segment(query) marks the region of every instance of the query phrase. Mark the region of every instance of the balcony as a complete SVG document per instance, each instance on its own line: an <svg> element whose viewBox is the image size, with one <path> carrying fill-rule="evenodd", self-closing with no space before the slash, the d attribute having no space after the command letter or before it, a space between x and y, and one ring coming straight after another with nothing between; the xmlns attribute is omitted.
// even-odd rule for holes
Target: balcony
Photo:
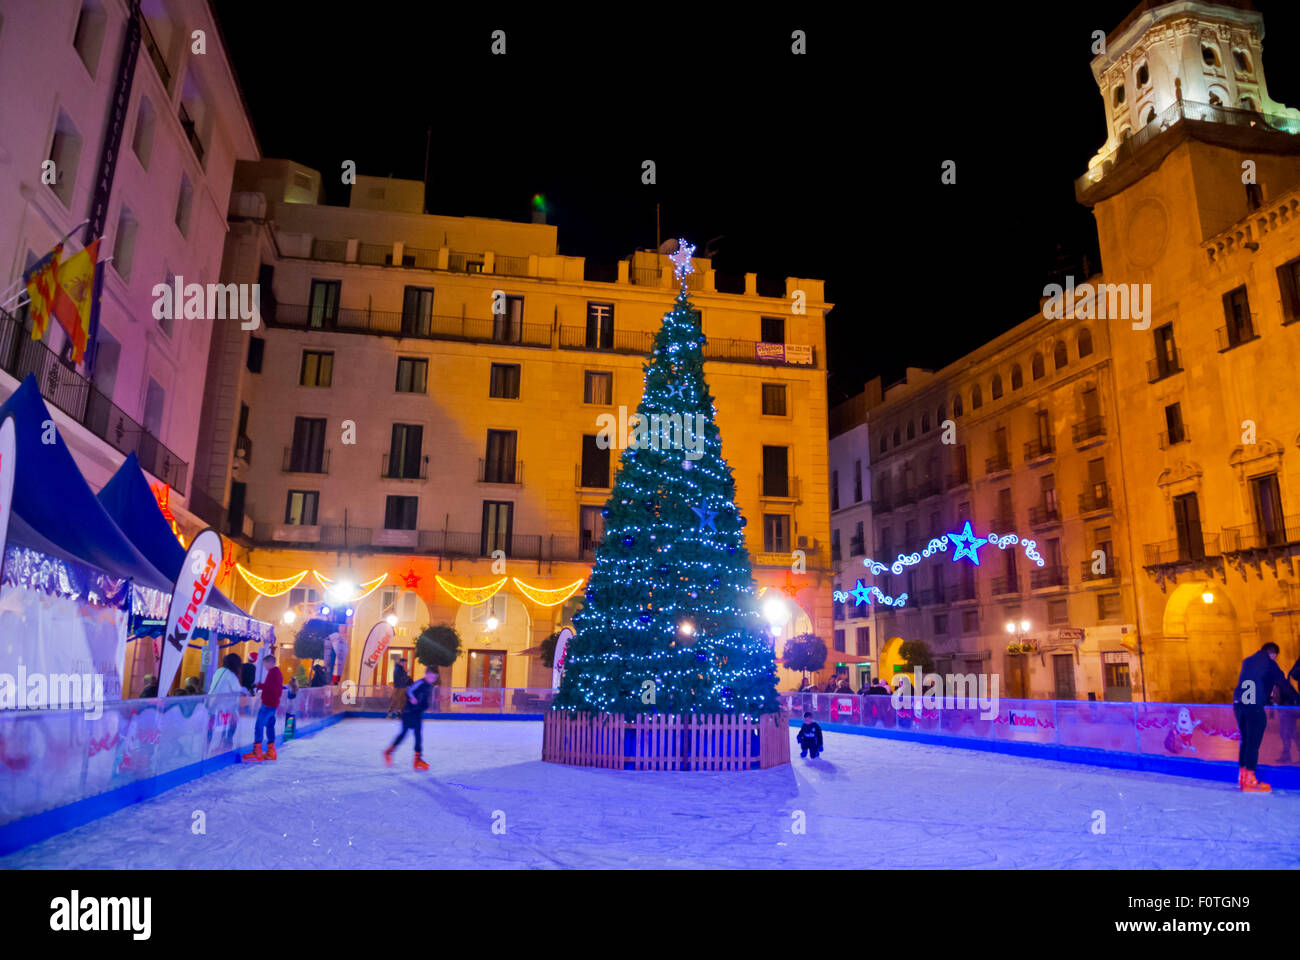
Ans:
<svg viewBox="0 0 1300 960"><path fill-rule="evenodd" d="M1160 449L1165 450L1177 444L1186 442L1190 439L1186 428L1182 427L1177 432L1164 431L1159 434L1158 441Z"/></svg>
<svg viewBox="0 0 1300 960"><path fill-rule="evenodd" d="M549 348L552 341L550 324L510 323L503 318L477 318L431 315L419 315L402 311L382 311L358 308L341 308L333 315L327 315L306 305L279 303L274 318L264 317L268 326L283 328L432 340L460 341Z"/></svg>
<svg viewBox="0 0 1300 960"><path fill-rule="evenodd" d="M580 326L561 326L559 333L559 348L564 349L573 349L636 355L648 355L653 348L654 334L650 332L621 330L609 331L596 331Z"/></svg>
<svg viewBox="0 0 1300 960"><path fill-rule="evenodd" d="M1079 513L1084 514L1111 510L1112 506L1108 482L1092 483L1090 488L1079 495Z"/></svg>
<svg viewBox="0 0 1300 960"><path fill-rule="evenodd" d="M850 557L865 556L865 550L864 537L855 537L850 537Z"/></svg>
<svg viewBox="0 0 1300 960"><path fill-rule="evenodd" d="M896 505L895 496L891 493L886 491L877 494L872 503L872 510L875 515L879 515L892 512Z"/></svg>
<svg viewBox="0 0 1300 960"><path fill-rule="evenodd" d="M1031 506L1029 512L1029 519L1031 527L1038 527L1061 523L1061 515L1058 503L1053 502Z"/></svg>
<svg viewBox="0 0 1300 960"><path fill-rule="evenodd" d="M991 519L991 529L996 532L1006 532L1014 529L1015 525L1014 515L1008 512L998 514ZM961 527L963 523L960 523L956 526Z"/></svg>
<svg viewBox="0 0 1300 960"><path fill-rule="evenodd" d="M55 354L41 341L32 339L17 317L0 308L0 368L21 382L29 374L34 375L42 395L46 400L123 454L136 453L142 468L172 488L179 497L186 489L188 466L154 436Z"/></svg>
<svg viewBox="0 0 1300 960"><path fill-rule="evenodd" d="M947 591L942 587L924 589L918 592L917 597L918 606L925 607L945 604Z"/></svg>
<svg viewBox="0 0 1300 960"><path fill-rule="evenodd" d="M285 446L283 450L282 473L291 474L328 475L330 471L330 462L331 450L327 448L322 451L316 451L320 456L312 456L310 452L293 446Z"/></svg>
<svg viewBox="0 0 1300 960"><path fill-rule="evenodd" d="M247 464L251 465L251 455L253 447L251 439L245 434L240 433L237 437L235 453L236 459L241 459Z"/></svg>
<svg viewBox="0 0 1300 960"><path fill-rule="evenodd" d="M1294 515L1289 517L1279 518L1281 522L1265 527L1257 523L1225 528L1222 533L1221 545L1224 553L1238 553L1288 547L1300 543L1300 515Z"/></svg>
<svg viewBox="0 0 1300 960"><path fill-rule="evenodd" d="M945 591L949 602L962 602L973 601L977 599L976 583L973 578L969 581L961 580L947 587Z"/></svg>
<svg viewBox="0 0 1300 960"><path fill-rule="evenodd" d="M970 480L968 467L964 456L958 461L953 463L950 471L945 480L945 491L950 491L968 485Z"/></svg>
<svg viewBox="0 0 1300 960"><path fill-rule="evenodd" d="M1155 383L1183 371L1177 351L1171 344L1169 356L1160 356L1148 361L1148 383Z"/></svg>
<svg viewBox="0 0 1300 960"><path fill-rule="evenodd" d="M1217 329L1216 334L1218 345L1218 352L1223 353L1260 338L1260 334L1254 330L1253 326L1250 322L1238 325L1226 325Z"/></svg>
<svg viewBox="0 0 1300 960"><path fill-rule="evenodd" d="M1031 570L1031 589L1035 590L1068 586L1068 578L1066 566L1061 565L1051 565Z"/></svg>
<svg viewBox="0 0 1300 960"><path fill-rule="evenodd" d="M1024 453L1026 462L1030 463L1047 459L1053 456L1055 452L1054 438L1049 437L1045 438L1037 438L1024 443Z"/></svg>
<svg viewBox="0 0 1300 960"><path fill-rule="evenodd" d="M992 579L992 596L1001 596L1013 594L1018 594L1020 590L1019 580L1018 576L1003 576Z"/></svg>
<svg viewBox="0 0 1300 960"><path fill-rule="evenodd" d="M413 470L404 460L390 461L391 454L383 454L381 460L381 479L386 479L420 481L428 481L428 469L429 455L424 455L420 458L418 468Z"/></svg>
<svg viewBox="0 0 1300 960"><path fill-rule="evenodd" d="M478 458L477 482L481 483L515 485L522 484L523 464L520 460L504 460L493 458Z"/></svg>
<svg viewBox="0 0 1300 960"><path fill-rule="evenodd" d="M1106 434L1106 427L1104 418L1100 416L1093 416L1085 419L1073 425L1072 430L1073 443L1078 447L1088 446L1105 438Z"/></svg>
<svg viewBox="0 0 1300 960"><path fill-rule="evenodd" d="M758 488L761 492L760 497L766 499L793 500L799 500L799 477L782 474L758 474Z"/></svg>
<svg viewBox="0 0 1300 960"><path fill-rule="evenodd" d="M941 494L943 491L940 483L936 480L923 480L915 489L915 501L919 502Z"/></svg>
<svg viewBox="0 0 1300 960"><path fill-rule="evenodd" d="M1188 537L1145 544L1144 549L1145 566L1166 566L1188 564L1202 564L1209 560L1213 560L1221 557L1221 543L1220 536L1216 534L1210 535L1199 533Z"/></svg>
<svg viewBox="0 0 1300 960"><path fill-rule="evenodd" d="M986 459L986 475L993 475L1010 471L1011 467L1011 456L1008 450L996 454Z"/></svg>
<svg viewBox="0 0 1300 960"><path fill-rule="evenodd" d="M1106 582L1118 580L1119 576L1117 566L1113 563L1108 563L1104 573L1094 572L1093 568L1094 564L1092 560L1085 560L1080 563L1082 582Z"/></svg>
<svg viewBox="0 0 1300 960"><path fill-rule="evenodd" d="M611 488L609 467L607 463L597 465L588 465L586 471L583 464L575 464L575 485L578 489L599 490L607 490Z"/></svg>

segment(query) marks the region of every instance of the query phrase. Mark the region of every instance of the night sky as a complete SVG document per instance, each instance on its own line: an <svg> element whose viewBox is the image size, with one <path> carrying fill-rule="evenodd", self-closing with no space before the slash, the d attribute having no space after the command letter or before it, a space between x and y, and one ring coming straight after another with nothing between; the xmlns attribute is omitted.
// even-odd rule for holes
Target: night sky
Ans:
<svg viewBox="0 0 1300 960"><path fill-rule="evenodd" d="M292 159L323 171L329 202L347 203L339 165L350 158L362 174L423 179L427 129L433 127L427 206L432 213L529 220L532 195L546 195L562 252L605 265L656 243L655 205L662 206L662 237L685 235L702 252L713 237L719 271L824 278L833 309L828 324L832 403L859 391L866 378L900 379L906 366L939 368L1033 314L1059 254L1098 263L1093 215L1074 201L1073 182L1105 139L1104 109L1089 68L1092 30L1114 30L1136 2L924 3L891 12L717 20L693 7L657 4L611 7L585 22L548 4L546 16L457 11L444 4L380 2L370 8L213 0L265 155ZM1300 107L1300 2L1255 0L1265 19L1265 72L1273 99ZM790 55L790 33L796 27L808 32L808 55ZM489 55L490 33L507 31L507 55ZM940 184L940 164L957 161L957 185ZM658 184L641 184L641 163L656 160Z"/></svg>

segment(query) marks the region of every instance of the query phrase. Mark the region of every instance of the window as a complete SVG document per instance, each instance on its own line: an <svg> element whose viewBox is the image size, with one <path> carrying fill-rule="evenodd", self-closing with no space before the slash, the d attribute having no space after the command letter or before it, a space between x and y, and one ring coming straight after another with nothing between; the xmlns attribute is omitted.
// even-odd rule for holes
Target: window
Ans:
<svg viewBox="0 0 1300 960"><path fill-rule="evenodd" d="M135 127L132 139L132 148L143 167L147 170L149 162L156 123L156 113L148 97L141 97L138 106Z"/></svg>
<svg viewBox="0 0 1300 960"><path fill-rule="evenodd" d="M428 360L423 358L399 357L397 363L395 392L422 394L427 393L427 382Z"/></svg>
<svg viewBox="0 0 1300 960"><path fill-rule="evenodd" d="M1217 67L1220 63L1218 53L1213 47L1203 44L1202 47L1202 57L1203 61L1206 66Z"/></svg>
<svg viewBox="0 0 1300 960"><path fill-rule="evenodd" d="M521 366L517 364L510 364L492 363L490 371L490 398L518 399L520 395Z"/></svg>
<svg viewBox="0 0 1300 960"><path fill-rule="evenodd" d="M1003 382L1000 374L995 374L992 380L991 389L991 395L994 400L1002 398L1003 392Z"/></svg>
<svg viewBox="0 0 1300 960"><path fill-rule="evenodd" d="M1250 112L1259 112L1255 100L1250 96L1243 95L1240 99L1240 109ZM1258 185L1251 185L1258 191Z"/></svg>
<svg viewBox="0 0 1300 960"><path fill-rule="evenodd" d="M879 453L885 453L887 449L887 437L882 434L879 441Z"/></svg>
<svg viewBox="0 0 1300 960"><path fill-rule="evenodd" d="M833 631L833 648L835 652L845 653L845 632L842 628Z"/></svg>
<svg viewBox="0 0 1300 960"><path fill-rule="evenodd" d="M962 610L962 632L968 635L978 634L979 630L979 611L975 609ZM973 573L973 567L969 570Z"/></svg>
<svg viewBox="0 0 1300 960"><path fill-rule="evenodd" d="M859 656L870 656L870 626L858 626L855 631L855 653Z"/></svg>
<svg viewBox="0 0 1300 960"><path fill-rule="evenodd" d="M510 343L517 343L521 340L524 304L524 298L520 296L505 296L504 312L494 315L493 340L497 342Z"/></svg>
<svg viewBox="0 0 1300 960"><path fill-rule="evenodd" d="M593 560L595 548L603 539L604 527L603 508L598 506L581 506L580 511L580 539L581 559L588 561Z"/></svg>
<svg viewBox="0 0 1300 960"><path fill-rule="evenodd" d="M516 482L516 464L517 432L513 430L491 430L487 430L487 437L483 478L484 482L512 484Z"/></svg>
<svg viewBox="0 0 1300 960"><path fill-rule="evenodd" d="M861 460L856 460L854 468L854 503L862 502L863 496L863 474Z"/></svg>
<svg viewBox="0 0 1300 960"><path fill-rule="evenodd" d="M1261 546L1279 546L1287 542L1277 474L1273 473L1250 479L1251 500L1253 505L1256 528Z"/></svg>
<svg viewBox="0 0 1300 960"><path fill-rule="evenodd" d="M317 522L317 516L319 493L315 491L289 490L287 497L285 519L286 524L293 525L315 526Z"/></svg>
<svg viewBox="0 0 1300 960"><path fill-rule="evenodd" d="M841 543L840 530L836 528L832 530L831 548L832 562L839 562L842 556L841 549Z"/></svg>
<svg viewBox="0 0 1300 960"><path fill-rule="evenodd" d="M422 425L413 424L393 423L389 452L384 473L388 478L405 479L418 479L423 478Z"/></svg>
<svg viewBox="0 0 1300 960"><path fill-rule="evenodd" d="M162 386L150 376L147 383L143 420L143 426L154 438L161 438L163 412L166 407L165 392Z"/></svg>
<svg viewBox="0 0 1300 960"><path fill-rule="evenodd" d="M1059 503L1055 483L1054 475L1049 473L1039 477L1040 487L1041 504L1045 520L1059 519Z"/></svg>
<svg viewBox="0 0 1300 960"><path fill-rule="evenodd" d="M1013 364L1011 370L1010 380L1012 391L1017 390L1023 386L1023 373L1019 364Z"/></svg>
<svg viewBox="0 0 1300 960"><path fill-rule="evenodd" d="M1139 67L1137 71L1136 77L1139 88L1145 87L1149 83L1150 79L1148 65L1144 62Z"/></svg>
<svg viewBox="0 0 1300 960"><path fill-rule="evenodd" d="M174 221L183 236L188 236L190 219L193 201L193 189L188 177L182 173L175 212Z"/></svg>
<svg viewBox="0 0 1300 960"><path fill-rule="evenodd" d="M124 281L129 281L133 264L134 248L138 231L138 222L129 209L124 206L120 212L114 241L112 262L115 270Z"/></svg>
<svg viewBox="0 0 1300 960"><path fill-rule="evenodd" d="M1068 363L1068 350L1064 340L1058 340L1054 348L1054 366L1056 371L1060 371L1066 367Z"/></svg>
<svg viewBox="0 0 1300 960"><path fill-rule="evenodd" d="M606 371L586 371L584 377L584 403L599 405L608 405L612 403L612 372Z"/></svg>
<svg viewBox="0 0 1300 960"><path fill-rule="evenodd" d="M1125 102L1126 94L1125 88L1123 84L1119 84L1114 88L1113 102L1115 106L1120 106Z"/></svg>
<svg viewBox="0 0 1300 960"><path fill-rule="evenodd" d="M831 509L834 511L839 509L839 494L838 471L833 470L831 476Z"/></svg>
<svg viewBox="0 0 1300 960"><path fill-rule="evenodd" d="M587 307L586 330L586 348L591 349L612 349L614 337L614 303L588 302Z"/></svg>
<svg viewBox="0 0 1300 960"><path fill-rule="evenodd" d="M954 418L960 418L963 414L963 402L961 396L955 396L953 399L953 414Z"/></svg>
<svg viewBox="0 0 1300 960"><path fill-rule="evenodd" d="M434 288L411 286L405 286L404 290L401 329L402 335L427 336L431 331L432 325Z"/></svg>
<svg viewBox="0 0 1300 960"><path fill-rule="evenodd" d="M300 375L300 385L314 387L330 387L332 383L332 370L334 354L330 352L305 351L303 353Z"/></svg>
<svg viewBox="0 0 1300 960"><path fill-rule="evenodd" d="M76 27L74 39L74 47L92 78L95 76L105 34L106 14L98 0L83 0Z"/></svg>
<svg viewBox="0 0 1300 960"><path fill-rule="evenodd" d="M1098 593L1097 597L1098 611L1098 619L1102 621L1119 619L1122 614L1122 610L1119 593Z"/></svg>
<svg viewBox="0 0 1300 960"><path fill-rule="evenodd" d="M1080 358L1090 355L1093 351L1093 346L1092 337L1089 329L1085 328L1078 333L1077 344L1078 354Z"/></svg>
<svg viewBox="0 0 1300 960"><path fill-rule="evenodd" d="M1235 48L1232 52L1235 66L1237 71L1243 73L1249 73L1251 69L1249 57L1245 51ZM1243 101L1247 99L1243 97Z"/></svg>
<svg viewBox="0 0 1300 960"><path fill-rule="evenodd" d="M761 341L768 343L785 343L785 321L783 317L765 317L761 317Z"/></svg>
<svg viewBox="0 0 1300 960"><path fill-rule="evenodd" d="M933 618L933 633L937 636L945 636L948 632L948 614L935 614Z"/></svg>
<svg viewBox="0 0 1300 960"><path fill-rule="evenodd" d="M481 555L489 556L496 550L505 551L508 556L512 529L513 503L498 501L484 501L481 532Z"/></svg>
<svg viewBox="0 0 1300 960"><path fill-rule="evenodd" d="M764 551L770 553L788 553L790 549L790 517L786 514L764 514Z"/></svg>
<svg viewBox="0 0 1300 960"><path fill-rule="evenodd" d="M1187 439L1181 411L1180 403L1176 402L1165 407L1166 431L1165 436L1166 446L1182 442Z"/></svg>
<svg viewBox="0 0 1300 960"><path fill-rule="evenodd" d="M1156 328L1153 332L1156 356L1155 360L1156 378L1160 379L1179 371L1179 364L1172 326L1171 322Z"/></svg>
<svg viewBox="0 0 1300 960"><path fill-rule="evenodd" d="M774 446L764 445L762 449L763 471L763 495L773 497L789 497L788 458L788 448L784 446Z"/></svg>
<svg viewBox="0 0 1300 960"><path fill-rule="evenodd" d="M325 454L324 443L326 423L325 418L313 418L295 417L293 439L287 469L291 473L303 473L320 474L325 472Z"/></svg>
<svg viewBox="0 0 1300 960"><path fill-rule="evenodd" d="M120 342L101 324L98 331L95 365L93 377L93 384L105 398L111 401L113 395L121 352Z"/></svg>
<svg viewBox="0 0 1300 960"><path fill-rule="evenodd" d="M310 291L308 326L315 329L326 329L334 327L337 323L341 282L336 280L312 280Z"/></svg>
<svg viewBox="0 0 1300 960"><path fill-rule="evenodd" d="M1149 107L1144 119L1144 126L1149 125L1154 122L1157 116L1156 112L1153 107Z"/></svg>
<svg viewBox="0 0 1300 960"><path fill-rule="evenodd" d="M289 605L291 608L303 603L314 603L319 602L322 598L316 589L296 587L289 592Z"/></svg>
<svg viewBox="0 0 1300 960"><path fill-rule="evenodd" d="M1264 200L1261 186L1255 183L1244 184L1247 196L1247 208L1250 210L1258 210L1263 206Z"/></svg>
<svg viewBox="0 0 1300 960"><path fill-rule="evenodd" d="M894 448L901 445L901 435L899 427L895 427L893 431L893 436L892 440Z"/></svg>
<svg viewBox="0 0 1300 960"><path fill-rule="evenodd" d="M1173 508L1179 560L1199 560L1204 558L1204 539L1202 533L1198 498L1196 492L1173 497Z"/></svg>
<svg viewBox="0 0 1300 960"><path fill-rule="evenodd" d="M941 425L945 418L946 409L945 405L942 401L936 411L936 425Z"/></svg>
<svg viewBox="0 0 1300 960"><path fill-rule="evenodd" d="M1224 102L1223 97L1215 88L1211 88L1209 92L1209 102L1211 106L1222 106Z"/></svg>
<svg viewBox="0 0 1300 960"><path fill-rule="evenodd" d="M786 398L786 384L770 384L764 383L762 387L762 415L785 417L787 413Z"/></svg>
<svg viewBox="0 0 1300 960"><path fill-rule="evenodd" d="M845 605L844 601L833 599L833 620L841 620L845 619ZM842 584L834 584L834 591L838 592L842 592Z"/></svg>
<svg viewBox="0 0 1300 960"><path fill-rule="evenodd" d="M386 497L385 522L385 529L396 530L416 530L417 524L418 496L398 496L390 495Z"/></svg>
<svg viewBox="0 0 1300 960"><path fill-rule="evenodd" d="M158 319L159 326L170 339L173 332L175 319L181 312L180 305L175 304L170 312L165 314ZM175 277L169 269L165 275L165 281L166 285L169 290L175 290Z"/></svg>
<svg viewBox="0 0 1300 960"><path fill-rule="evenodd" d="M1041 353L1035 352L1031 360L1031 373L1032 379L1036 381L1045 375L1045 364L1044 359Z"/></svg>
<svg viewBox="0 0 1300 960"><path fill-rule="evenodd" d="M855 524L854 534L851 538L850 552L850 556L861 556L865 554L864 524L861 520Z"/></svg>
<svg viewBox="0 0 1300 960"><path fill-rule="evenodd" d="M1290 324L1300 319L1300 258L1296 258L1279 267L1276 271L1281 292L1284 317L1284 324Z"/></svg>
<svg viewBox="0 0 1300 960"><path fill-rule="evenodd" d="M261 337L250 336L248 353L246 363L247 370L252 373L261 373L263 364L265 348L265 339Z"/></svg>
<svg viewBox="0 0 1300 960"><path fill-rule="evenodd" d="M610 449L606 447L602 448L598 443L599 435L583 435L582 443L581 486L585 488L606 489L610 484Z"/></svg>
<svg viewBox="0 0 1300 960"><path fill-rule="evenodd" d="M916 434L915 421L909 420L907 426L906 431L907 439L910 441L915 439Z"/></svg>
<svg viewBox="0 0 1300 960"><path fill-rule="evenodd" d="M926 411L921 414L921 433L927 433L930 429L930 419L928 411Z"/></svg>
<svg viewBox="0 0 1300 960"><path fill-rule="evenodd" d="M983 401L982 396L982 390L979 384L975 384L972 389L971 401L972 409L979 409L982 405Z"/></svg>
<svg viewBox="0 0 1300 960"><path fill-rule="evenodd" d="M1221 342L1220 347L1224 349L1234 347L1255 338L1253 330L1246 287L1242 285L1224 294L1222 298L1226 321L1226 345Z"/></svg>

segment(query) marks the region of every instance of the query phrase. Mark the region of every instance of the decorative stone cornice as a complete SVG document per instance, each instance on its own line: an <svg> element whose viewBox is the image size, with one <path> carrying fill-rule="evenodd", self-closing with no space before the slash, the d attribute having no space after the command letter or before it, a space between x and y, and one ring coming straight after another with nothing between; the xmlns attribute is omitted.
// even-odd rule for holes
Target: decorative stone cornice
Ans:
<svg viewBox="0 0 1300 960"><path fill-rule="evenodd" d="M1194 461L1179 460L1176 465L1161 472L1157 479L1157 485L1161 487L1168 487L1182 482L1196 479L1202 476L1203 472L1202 467Z"/></svg>

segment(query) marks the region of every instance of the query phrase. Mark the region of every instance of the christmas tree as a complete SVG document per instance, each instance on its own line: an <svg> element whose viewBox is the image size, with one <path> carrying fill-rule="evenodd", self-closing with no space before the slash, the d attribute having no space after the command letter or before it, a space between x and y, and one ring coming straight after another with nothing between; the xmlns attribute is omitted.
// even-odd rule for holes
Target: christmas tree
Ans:
<svg viewBox="0 0 1300 960"><path fill-rule="evenodd" d="M605 526L586 589L584 608L578 613L555 708L614 713L738 713L750 716L777 711L775 657L757 608L751 565L743 534L745 521L736 505L733 474L723 457L713 401L704 378L703 331L685 285L694 248L681 240L673 259L681 289L657 336L645 368L644 392L636 416L628 418L630 441L604 512Z"/></svg>

